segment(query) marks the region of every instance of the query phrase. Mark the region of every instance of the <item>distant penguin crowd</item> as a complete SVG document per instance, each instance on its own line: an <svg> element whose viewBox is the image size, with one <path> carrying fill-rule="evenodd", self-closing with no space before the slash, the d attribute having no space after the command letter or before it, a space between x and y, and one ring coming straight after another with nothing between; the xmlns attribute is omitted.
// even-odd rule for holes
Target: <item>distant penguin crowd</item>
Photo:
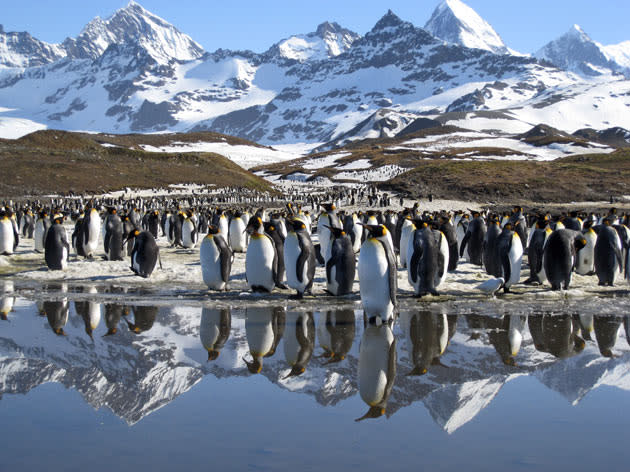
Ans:
<svg viewBox="0 0 630 472"><path fill-rule="evenodd" d="M614 286L622 277L630 282L630 216L612 208L599 213L574 210L553 214L514 206L508 213L483 209L463 211L423 211L419 202L405 208L389 208L392 198L369 187L315 196L289 192L283 199L273 199L251 192L231 197L228 191L219 196L207 194L137 198L54 198L48 201L28 200L17 202L5 201L0 208L0 254L9 258L17 251L21 239L33 239L33 251L44 254L43 261L50 270L67 270L73 256L97 261L97 255L109 261L128 261L130 271L140 277L149 278L161 263L160 250L198 251L203 284L213 291L229 291L235 255L244 254L245 280L251 292L268 293L278 289L291 291L291 298L325 295L312 292L317 267L325 273L325 294L338 297L353 294L353 284L358 277L360 298L367 318L376 325L388 322L397 314L399 270L404 271L416 297L437 296L449 277L464 262L483 268L490 279L471 288L485 294L510 293L518 284L539 285L548 284L552 290L569 290L573 275L590 276L601 286ZM528 277L523 280L524 256L527 256Z"/></svg>

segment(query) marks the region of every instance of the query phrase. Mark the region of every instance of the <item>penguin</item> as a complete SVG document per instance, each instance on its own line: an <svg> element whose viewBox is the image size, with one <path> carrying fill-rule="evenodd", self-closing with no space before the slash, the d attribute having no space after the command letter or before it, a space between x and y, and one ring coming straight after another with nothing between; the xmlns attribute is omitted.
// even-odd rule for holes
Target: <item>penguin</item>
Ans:
<svg viewBox="0 0 630 472"><path fill-rule="evenodd" d="M231 323L231 314L228 308L215 309L211 308L203 307L200 322L200 335L201 343L208 353L208 362L215 360L219 357L221 350L225 345L230 335Z"/></svg>
<svg viewBox="0 0 630 472"><path fill-rule="evenodd" d="M388 322L379 326L370 321L363 333L359 350L358 373L359 392L362 399L369 407L368 412L356 421L360 421L370 418L378 418L386 413L387 403L392 390L396 375L397 354L396 349L396 339Z"/></svg>
<svg viewBox="0 0 630 472"><path fill-rule="evenodd" d="M169 227L169 235L168 240L172 242L171 247L183 247L182 234L182 228L184 220L184 214L181 210L171 215Z"/></svg>
<svg viewBox="0 0 630 472"><path fill-rule="evenodd" d="M284 237L280 227L270 221L271 222L263 222L264 231L272 240L276 249L277 261L276 275L275 279L277 287L281 289L287 289L289 288L284 282L286 278L286 273L284 259L284 243L286 235L286 230Z"/></svg>
<svg viewBox="0 0 630 472"><path fill-rule="evenodd" d="M132 234L134 238L134 243L131 256L131 264L130 268L135 274L144 278L150 277L158 261L159 255L159 249L156 242L151 233L144 231L135 230Z"/></svg>
<svg viewBox="0 0 630 472"><path fill-rule="evenodd" d="M93 340L93 332L97 327L100 322L101 316L101 305L102 304L87 300L83 301L75 300L75 311L83 320L86 334ZM96 287L91 286L87 288L86 293L94 294L98 293Z"/></svg>
<svg viewBox="0 0 630 472"><path fill-rule="evenodd" d="M397 305L397 270L393 252L391 247L387 241L388 232L384 225L364 225L369 235L360 250L358 265L358 272L360 284L360 294L364 312L369 319L377 317L385 322L392 318Z"/></svg>
<svg viewBox="0 0 630 472"><path fill-rule="evenodd" d="M233 255L224 238L220 235L218 226L210 225L208 229L208 233L202 241L199 254L203 280L210 290L227 290L233 259Z"/></svg>
<svg viewBox="0 0 630 472"><path fill-rule="evenodd" d="M316 263L315 253L312 242L304 224L300 219L294 219L289 222L291 225L284 243L284 262L286 273L288 286L296 290L296 298L302 298L305 292L311 292L313 282L315 273Z"/></svg>
<svg viewBox="0 0 630 472"><path fill-rule="evenodd" d="M85 258L92 259L98 247L98 242L101 226L101 220L97 210L94 208L88 205L81 226L81 239L77 242L82 248Z"/></svg>
<svg viewBox="0 0 630 472"><path fill-rule="evenodd" d="M162 219L163 223L163 233L167 240L168 244L172 247L175 241L174 236L174 232L172 226L174 220L174 216L170 210L167 210L163 215ZM134 225L128 217L129 224L132 226Z"/></svg>
<svg viewBox="0 0 630 472"><path fill-rule="evenodd" d="M584 350L586 344L584 340L580 335L580 330L579 321L576 321L571 315L565 314L544 314L529 315L527 322L536 350L548 353L559 359L564 359L575 356Z"/></svg>
<svg viewBox="0 0 630 472"><path fill-rule="evenodd" d="M11 220L10 215L7 211L2 211L0 214L0 255L12 255L16 247L16 241L19 241L19 236L15 227Z"/></svg>
<svg viewBox="0 0 630 472"><path fill-rule="evenodd" d="M321 357L328 358L327 364L336 363L343 361L350 350L354 341L355 335L355 314L353 309L342 309L340 310L329 311L321 314L318 319L317 336L324 353Z"/></svg>
<svg viewBox="0 0 630 472"><path fill-rule="evenodd" d="M486 317L485 323L488 330L488 336L489 340L501 358L502 362L508 366L517 366L515 358L520 350L523 337L523 332L526 317L518 315L509 315L498 318L492 317ZM513 237L518 238L520 244L520 237L515 232ZM507 223L506 226L511 225L511 223Z"/></svg>
<svg viewBox="0 0 630 472"><path fill-rule="evenodd" d="M217 208L217 212L213 221L214 225L218 226L220 231L219 234L223 235L224 238L226 238L226 243L229 243L228 239L229 235L229 221L226 215L224 210L218 210Z"/></svg>
<svg viewBox="0 0 630 472"><path fill-rule="evenodd" d="M458 247L460 251L460 257L469 262L468 253L467 251L461 251L463 241L466 235L470 221L470 217L467 213L463 215L461 215L456 225L456 235L458 243Z"/></svg>
<svg viewBox="0 0 630 472"><path fill-rule="evenodd" d="M150 330L156 320L159 309L157 306L133 306L132 308L134 317L134 321L133 323L126 319L129 330L135 334L139 334Z"/></svg>
<svg viewBox="0 0 630 472"><path fill-rule="evenodd" d="M610 358L615 357L612 351L618 339L619 330L623 321L622 317L614 315L601 315L594 317L594 329L596 341L601 355L604 357Z"/></svg>
<svg viewBox="0 0 630 472"><path fill-rule="evenodd" d="M234 253L244 253L247 248L247 239L246 226L242 218L242 212L236 211L229 224L229 245Z"/></svg>
<svg viewBox="0 0 630 472"><path fill-rule="evenodd" d="M509 293L510 287L519 282L523 253L523 248L520 237L513 230L511 223L507 223L504 227L502 232L497 241L497 248L503 271L504 284L503 288L505 293Z"/></svg>
<svg viewBox="0 0 630 472"><path fill-rule="evenodd" d="M47 211L43 210L39 213L38 218L35 224L33 239L34 237L34 250L39 253L43 253L44 251L46 233L51 224Z"/></svg>
<svg viewBox="0 0 630 472"><path fill-rule="evenodd" d="M414 312L405 312L401 314L401 325L405 327L410 355L410 359L413 365L412 370L406 375L413 376L418 376L425 375L431 365L441 365L440 358L445 351L449 340L449 327L447 317L445 313L422 310Z"/></svg>
<svg viewBox="0 0 630 472"><path fill-rule="evenodd" d="M65 270L68 265L68 261L70 250L66 232L63 226L63 217L59 218L55 218L53 224L46 233L46 238L44 247L45 255L45 261L49 270Z"/></svg>
<svg viewBox="0 0 630 472"><path fill-rule="evenodd" d="M152 210L147 214L147 219L146 230L150 232L154 237L157 240L159 236L160 220L160 215L158 210Z"/></svg>
<svg viewBox="0 0 630 472"><path fill-rule="evenodd" d="M407 268L407 250L409 245L409 241L417 227L414 224L410 215L406 215L399 220L402 220L402 225L400 231L399 254L400 264L401 268Z"/></svg>
<svg viewBox="0 0 630 472"><path fill-rule="evenodd" d="M252 361L248 361L243 358L249 372L253 374L259 374L262 370L263 360L268 354L274 350L274 332L272 324L273 307L248 307L246 311L245 329L247 342ZM253 217L257 220L261 217Z"/></svg>
<svg viewBox="0 0 630 472"><path fill-rule="evenodd" d="M49 301L43 301L44 311L46 314L49 325L55 334L59 336L65 336L66 334L63 329L67 323L69 308L67 299L65 298L61 300Z"/></svg>
<svg viewBox="0 0 630 472"><path fill-rule="evenodd" d="M342 296L351 293L355 277L356 267L356 262L351 241L346 232L338 228L334 228L330 227L331 235L331 257L326 263L326 270L327 292L334 296Z"/></svg>
<svg viewBox="0 0 630 472"><path fill-rule="evenodd" d="M501 277L502 273L502 269L501 262L498 255L497 244L498 239L502 231L500 225L498 218L493 218L487 227L487 229L483 244L483 265L487 274L496 277Z"/></svg>
<svg viewBox="0 0 630 472"><path fill-rule="evenodd" d="M289 373L283 378L285 379L302 375L305 371L312 357L315 344L315 325L312 312L297 312L289 311L286 316L285 332L284 339L284 350L285 358L291 369Z"/></svg>
<svg viewBox="0 0 630 472"><path fill-rule="evenodd" d="M106 259L112 261L120 261L124 260L123 253L123 234L124 230L122 221L118 215L116 208L111 208L107 217L104 223L104 231L103 240Z"/></svg>
<svg viewBox="0 0 630 472"><path fill-rule="evenodd" d="M250 236L250 242L247 248L246 255L246 280L251 290L255 292L271 292L275 286L277 281L277 266L278 268L277 254L274 243L271 237L265 233L263 223L261 217L252 217L249 221L246 229Z"/></svg>
<svg viewBox="0 0 630 472"><path fill-rule="evenodd" d="M347 214L344 220L343 228L346 233L350 237L352 244L353 251L355 254L359 252L362 241L363 231L363 227L360 223L359 216L355 213Z"/></svg>
<svg viewBox="0 0 630 472"><path fill-rule="evenodd" d="M183 216L184 217L181 228L182 236L181 243L182 247L188 249L192 249L196 247L197 242L198 238L197 227L195 221L194 214L192 210L188 210Z"/></svg>
<svg viewBox="0 0 630 472"><path fill-rule="evenodd" d="M464 255L464 254L468 246L468 259L473 265L483 266L483 261L482 257L483 253L483 243L487 229L486 225L479 212L473 212L473 218L468 225L466 233L460 245L460 257Z"/></svg>
<svg viewBox="0 0 630 472"><path fill-rule="evenodd" d="M594 249L594 268L598 278L600 287L606 285L613 286L615 281L616 276L620 273L623 266L622 257L622 248L621 241L617 232L611 224L610 219L605 219L602 225L600 225Z"/></svg>
<svg viewBox="0 0 630 472"><path fill-rule="evenodd" d="M413 286L416 296L420 297L430 294L438 297L437 287L443 282L447 272L449 253L448 244L445 237L440 231L434 230L425 222L418 221L415 225L417 229L409 240L407 252L407 266L409 283Z"/></svg>
<svg viewBox="0 0 630 472"><path fill-rule="evenodd" d="M554 291L562 289L568 290L570 284L578 250L584 247L587 243L581 232L567 229L561 229L553 232L548 238L544 246L543 259L543 264L546 277Z"/></svg>
<svg viewBox="0 0 630 472"><path fill-rule="evenodd" d="M444 237L448 246L448 255L449 253L447 271L452 272L456 271L459 259L459 255L456 232L454 227L447 216L441 216L440 221L439 230Z"/></svg>
<svg viewBox="0 0 630 472"><path fill-rule="evenodd" d="M318 219L317 230L322 256L325 260L328 253L328 249L330 242L330 232L329 227L341 228L342 227L339 220L334 203L325 203L320 205L323 209L323 210Z"/></svg>
<svg viewBox="0 0 630 472"><path fill-rule="evenodd" d="M523 214L523 209L519 206L515 206L512 211L512 213L509 218L507 222L511 223L514 230L521 240L522 247L527 247L527 243L528 239L526 233L527 223L524 215Z"/></svg>
<svg viewBox="0 0 630 472"><path fill-rule="evenodd" d="M547 223L548 220L540 219L536 223L534 229L530 231L530 236L528 251L528 261L530 273L529 278L523 283L534 285L542 285L547 279L544 269L543 258L545 244L548 238L553 232Z"/></svg>
<svg viewBox="0 0 630 472"><path fill-rule="evenodd" d="M34 235L35 221L34 215L29 207L24 214L21 221L21 232L22 236L28 239L33 239Z"/></svg>

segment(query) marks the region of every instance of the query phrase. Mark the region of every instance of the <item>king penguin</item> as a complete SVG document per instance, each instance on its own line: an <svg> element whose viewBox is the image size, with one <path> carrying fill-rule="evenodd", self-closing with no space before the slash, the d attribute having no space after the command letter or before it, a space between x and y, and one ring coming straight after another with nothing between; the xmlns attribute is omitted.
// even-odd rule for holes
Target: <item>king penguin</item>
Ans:
<svg viewBox="0 0 630 472"><path fill-rule="evenodd" d="M103 240L105 253L107 260L114 261L120 261L124 260L123 253L123 224L115 208L111 208L105 222Z"/></svg>
<svg viewBox="0 0 630 472"><path fill-rule="evenodd" d="M427 222L419 221L415 224L417 228L409 240L407 252L407 266L409 283L414 287L415 294L420 297L429 294L438 296L437 288L444 281L447 272L449 256L449 248L445 236L439 231L432 229Z"/></svg>
<svg viewBox="0 0 630 472"><path fill-rule="evenodd" d="M504 227L502 232L497 241L497 248L499 257L502 265L504 282L504 292L507 293L510 291L510 287L517 283L520 279L521 265L522 264L523 250L521 239L514 230L511 223L507 223Z"/></svg>
<svg viewBox="0 0 630 472"><path fill-rule="evenodd" d="M352 292L352 287L354 282L356 269L356 261L351 241L346 232L338 228L331 228L331 257L326 263L326 270L327 292L335 296L339 296L346 295Z"/></svg>
<svg viewBox="0 0 630 472"><path fill-rule="evenodd" d="M158 261L159 255L159 249L153 235L147 231L140 232L139 230L135 230L133 234L134 238L134 243L131 255L131 269L135 274L145 278L150 277Z"/></svg>
<svg viewBox="0 0 630 472"><path fill-rule="evenodd" d="M44 210L39 212L38 218L35 224L34 235L34 247L35 251L40 253L44 252L44 246L46 234L51 224L49 217L48 212Z"/></svg>
<svg viewBox="0 0 630 472"><path fill-rule="evenodd" d="M246 364L248 371L253 374L257 374L262 371L263 359L269 353L273 350L274 334L272 323L273 311L273 307L248 307L246 311L245 329L247 342L252 361L248 361L243 359ZM259 217L252 218L258 219Z"/></svg>
<svg viewBox="0 0 630 472"><path fill-rule="evenodd" d="M313 283L316 265L315 253L312 242L303 222L297 218L291 220L287 236L284 243L284 261L287 279L287 285L291 288L296 289L296 298L302 298L305 292L310 292Z"/></svg>
<svg viewBox="0 0 630 472"><path fill-rule="evenodd" d="M622 248L621 241L617 232L611 224L610 219L604 219L603 224L599 226L599 230L596 243L594 247L594 268L598 278L600 286L608 285L613 286L617 275L619 274L623 266L622 257Z"/></svg>
<svg viewBox="0 0 630 472"><path fill-rule="evenodd" d="M364 312L369 319L377 317L385 323L394 316L394 311L397 306L397 270L393 251L387 240L388 232L384 225L366 225L365 228L369 235L361 247L358 264L358 271L360 286L360 294Z"/></svg>
<svg viewBox="0 0 630 472"><path fill-rule="evenodd" d="M466 233L460 245L460 257L464 255L466 248L468 248L468 259L472 264L481 266L483 263L482 254L483 256L483 243L487 229L484 221L479 212L473 212L473 218L468 225Z"/></svg>
<svg viewBox="0 0 630 472"><path fill-rule="evenodd" d="M5 210L0 213L0 255L12 255L16 246L15 241L18 240L18 235L14 226L9 216Z"/></svg>
<svg viewBox="0 0 630 472"><path fill-rule="evenodd" d="M587 243L581 232L567 229L561 229L553 232L548 238L544 247L543 262L545 274L553 290L568 289L572 279L572 275L575 264L577 251L585 246Z"/></svg>
<svg viewBox="0 0 630 472"><path fill-rule="evenodd" d="M229 244L233 252L238 253L244 253L247 248L247 239L246 226L242 218L242 212L236 210L229 224Z"/></svg>
<svg viewBox="0 0 630 472"><path fill-rule="evenodd" d="M351 348L355 337L355 314L353 309L342 309L323 312L319 314L317 329L317 337L324 353L321 357L329 359L327 363L338 363L344 360Z"/></svg>
<svg viewBox="0 0 630 472"><path fill-rule="evenodd" d="M82 221L81 230L81 240L78 242L81 246L86 258L92 259L98 247L98 242L101 226L101 221L100 216L97 210L89 204L85 211L85 215Z"/></svg>
<svg viewBox="0 0 630 472"><path fill-rule="evenodd" d="M247 248L245 265L246 279L251 290L255 292L271 292L276 285L277 277L277 254L274 243L270 236L265 233L262 218L254 216L248 221L247 231L250 235L250 242Z"/></svg>
<svg viewBox="0 0 630 472"><path fill-rule="evenodd" d="M315 344L315 325L312 312L301 312L289 311L286 316L286 327L284 333L284 350L285 358L291 369L285 379L302 375L305 371L312 357Z"/></svg>
<svg viewBox="0 0 630 472"><path fill-rule="evenodd" d="M182 241L181 245L187 249L192 249L196 247L198 238L197 225L196 225L194 212L192 210L188 210L184 215L184 219L182 223Z"/></svg>
<svg viewBox="0 0 630 472"><path fill-rule="evenodd" d="M200 252L200 261L203 280L210 290L227 290L233 259L233 254L222 235L220 235L219 228L213 224L208 227L208 233L201 243Z"/></svg>
<svg viewBox="0 0 630 472"><path fill-rule="evenodd" d="M70 249L65 229L63 227L63 217L55 219L53 224L48 230L46 234L45 249L45 260L49 270L64 270L67 268Z"/></svg>

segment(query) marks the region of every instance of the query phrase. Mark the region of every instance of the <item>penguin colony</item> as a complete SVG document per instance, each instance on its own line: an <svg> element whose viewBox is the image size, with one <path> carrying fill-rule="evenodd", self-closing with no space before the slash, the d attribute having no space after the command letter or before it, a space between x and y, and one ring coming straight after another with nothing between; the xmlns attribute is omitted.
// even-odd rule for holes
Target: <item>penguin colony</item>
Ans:
<svg viewBox="0 0 630 472"><path fill-rule="evenodd" d="M254 208L251 201L236 207L219 206L206 195L181 199L163 198L124 200L106 199L85 201L81 199L55 199L49 206L38 202L25 202L18 205L4 204L0 212L0 254L10 257L18 247L20 238L34 238L34 251L44 253L44 261L50 270L64 270L72 263L71 256L95 260L97 253L112 261L128 259L130 271L147 279L161 263L157 240L168 241L167 251L198 251L203 280L210 290L229 290L235 253L245 253L245 279L251 291L268 293L278 289L295 291L293 297L318 296L312 289L317 266L322 267L326 280L326 292L334 297L352 294L354 281L358 278L361 301L368 318L380 324L394 318L397 308L399 268L404 269L415 296L440 295L440 288L462 260L482 267L491 279L475 287L481 294L510 293L519 284L549 284L552 290L570 289L573 274L588 275L601 286L611 286L623 278L630 281L630 215L618 215L614 208L600 214L573 211L559 215L526 213L519 206L505 214L471 210L467 212L422 212L418 203L399 212L388 210L353 212L341 210L333 202L319 202L311 213L296 203L287 203L284 208ZM529 264L529 276L521 283L525 254ZM64 228L74 222L74 230L69 238Z"/></svg>

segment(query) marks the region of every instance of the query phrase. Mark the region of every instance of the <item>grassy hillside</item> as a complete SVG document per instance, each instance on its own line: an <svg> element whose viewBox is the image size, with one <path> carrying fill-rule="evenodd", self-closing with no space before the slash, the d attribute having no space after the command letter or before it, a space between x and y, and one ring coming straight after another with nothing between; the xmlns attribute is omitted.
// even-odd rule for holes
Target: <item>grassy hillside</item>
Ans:
<svg viewBox="0 0 630 472"><path fill-rule="evenodd" d="M241 186L261 190L272 190L267 182L222 156L212 153L152 153L125 147L105 147L100 144L104 135L93 135L47 130L33 133L16 140L0 140L0 174L6 178L0 180L0 196L9 197L55 193L80 192L98 193L130 187L141 188L151 188L183 183L212 184L222 187L231 186ZM152 140L149 136L146 140L158 146L158 139ZM118 145L131 138L122 136Z"/></svg>

